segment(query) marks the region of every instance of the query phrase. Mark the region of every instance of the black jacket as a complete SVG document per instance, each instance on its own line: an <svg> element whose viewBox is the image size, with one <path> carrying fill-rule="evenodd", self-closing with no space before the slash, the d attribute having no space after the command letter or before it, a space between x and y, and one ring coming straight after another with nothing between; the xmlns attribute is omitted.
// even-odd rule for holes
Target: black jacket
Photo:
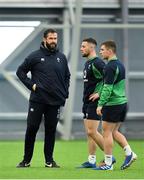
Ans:
<svg viewBox="0 0 144 180"><path fill-rule="evenodd" d="M68 98L68 91L70 78L70 74L69 69L67 64L67 60L64 54L63 54L57 50L56 50L52 52L45 48L42 43L39 50L32 52L18 68L18 69L16 73L19 78L30 91L31 89L30 101L31 101L52 105L64 105L65 103L66 98ZM36 85L36 91L32 91L32 87L35 83ZM27 74L30 70L31 74L31 78L28 77Z"/></svg>
<svg viewBox="0 0 144 180"><path fill-rule="evenodd" d="M94 57L96 58L91 59L87 61L86 60L85 66L83 72L84 87L83 98L83 102L85 103L89 103L89 97L92 93L96 92L100 94L103 84L103 72L105 64L99 57Z"/></svg>

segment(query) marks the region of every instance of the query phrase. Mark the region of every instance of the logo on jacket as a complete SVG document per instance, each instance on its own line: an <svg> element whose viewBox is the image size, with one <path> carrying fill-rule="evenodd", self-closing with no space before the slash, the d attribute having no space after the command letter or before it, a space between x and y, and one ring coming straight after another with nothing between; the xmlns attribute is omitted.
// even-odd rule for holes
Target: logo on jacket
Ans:
<svg viewBox="0 0 144 180"><path fill-rule="evenodd" d="M34 108L30 108L30 111L33 112L34 112Z"/></svg>
<svg viewBox="0 0 144 180"><path fill-rule="evenodd" d="M44 62L46 60L43 58L41 58L41 61Z"/></svg>
<svg viewBox="0 0 144 180"><path fill-rule="evenodd" d="M91 69L91 65L89 63L88 68L89 69Z"/></svg>
<svg viewBox="0 0 144 180"><path fill-rule="evenodd" d="M60 62L60 58L58 56L57 61L58 62Z"/></svg>

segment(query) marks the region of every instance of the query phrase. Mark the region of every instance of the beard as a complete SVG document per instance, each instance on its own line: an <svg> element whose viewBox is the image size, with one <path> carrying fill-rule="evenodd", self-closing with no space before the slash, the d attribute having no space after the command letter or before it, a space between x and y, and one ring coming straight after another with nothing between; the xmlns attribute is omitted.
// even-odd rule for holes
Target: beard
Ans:
<svg viewBox="0 0 144 180"><path fill-rule="evenodd" d="M52 43L50 44L46 42L46 46L48 50L52 51L52 52L56 50L57 44L56 43Z"/></svg>
<svg viewBox="0 0 144 180"><path fill-rule="evenodd" d="M82 54L82 57L88 57L89 55L89 53L86 53Z"/></svg>

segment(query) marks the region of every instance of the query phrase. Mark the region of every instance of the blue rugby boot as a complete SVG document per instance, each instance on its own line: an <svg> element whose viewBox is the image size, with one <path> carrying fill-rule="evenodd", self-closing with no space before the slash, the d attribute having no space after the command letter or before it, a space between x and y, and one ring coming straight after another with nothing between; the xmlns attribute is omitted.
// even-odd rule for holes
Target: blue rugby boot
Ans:
<svg viewBox="0 0 144 180"><path fill-rule="evenodd" d="M80 164L82 165L76 168L96 168L96 164L95 163L93 164L87 161L82 164Z"/></svg>
<svg viewBox="0 0 144 180"><path fill-rule="evenodd" d="M112 165L116 163L116 160L114 156L112 156ZM102 160L99 165L100 166L104 164L105 164L105 160Z"/></svg>
<svg viewBox="0 0 144 180"><path fill-rule="evenodd" d="M94 170L113 170L113 165L106 165L104 162L104 164L95 168L92 169Z"/></svg>
<svg viewBox="0 0 144 180"><path fill-rule="evenodd" d="M121 167L121 170L123 170L127 168L137 159L137 155L133 152L131 152L131 155L127 156L126 157L124 162Z"/></svg>

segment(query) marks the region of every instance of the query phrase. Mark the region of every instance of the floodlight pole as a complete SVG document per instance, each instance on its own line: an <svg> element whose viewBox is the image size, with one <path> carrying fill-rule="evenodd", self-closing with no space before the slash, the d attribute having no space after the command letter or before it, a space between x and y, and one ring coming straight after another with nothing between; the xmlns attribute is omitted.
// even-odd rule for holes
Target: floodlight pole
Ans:
<svg viewBox="0 0 144 180"><path fill-rule="evenodd" d="M82 4L83 0L79 0L75 1L75 20L73 28L72 41L71 55L70 60L70 64L71 78L70 83L69 98L66 105L64 115L64 133L62 138L66 140L68 140L72 138L71 136L72 124L73 117L72 116L74 101L75 94L75 90L77 75L76 75L78 63L79 47L80 33L81 27L80 29L81 20L82 8Z"/></svg>
<svg viewBox="0 0 144 180"><path fill-rule="evenodd" d="M122 30L123 34L123 39L122 43L124 44L122 44L123 50L123 61L125 66L126 72L126 92L128 99L129 97L129 84L128 69L129 69L128 62L128 28L125 28ZM122 17L122 23L124 24L128 24L128 0L122 0L121 3L122 15L121 13Z"/></svg>

